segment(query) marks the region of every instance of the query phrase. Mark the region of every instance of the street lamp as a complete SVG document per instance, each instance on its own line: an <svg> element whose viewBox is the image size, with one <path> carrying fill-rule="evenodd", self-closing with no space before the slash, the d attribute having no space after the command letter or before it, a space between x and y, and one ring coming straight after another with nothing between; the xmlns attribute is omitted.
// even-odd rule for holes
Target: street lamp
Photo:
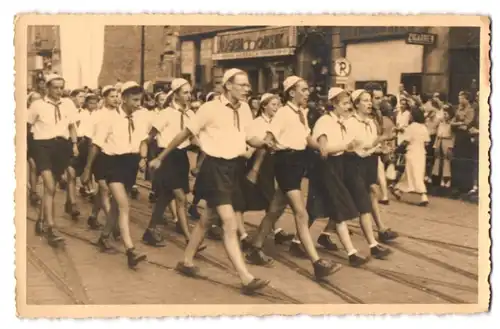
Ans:
<svg viewBox="0 0 500 329"><path fill-rule="evenodd" d="M140 56L140 86L143 87L145 80L144 74L145 56L145 26L142 25L141 28L141 37Z"/></svg>

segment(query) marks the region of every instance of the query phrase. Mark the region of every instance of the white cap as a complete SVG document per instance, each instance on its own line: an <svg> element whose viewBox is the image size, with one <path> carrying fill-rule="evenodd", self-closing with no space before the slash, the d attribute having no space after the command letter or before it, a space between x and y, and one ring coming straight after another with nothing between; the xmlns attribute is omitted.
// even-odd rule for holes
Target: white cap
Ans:
<svg viewBox="0 0 500 329"><path fill-rule="evenodd" d="M179 89L183 86L190 83L186 80L182 78L175 78L171 83L170 91L173 92L177 91Z"/></svg>
<svg viewBox="0 0 500 329"><path fill-rule="evenodd" d="M111 85L106 85L108 86L104 86L101 91L102 96L103 95L107 92L111 90L117 90L117 88L116 87Z"/></svg>
<svg viewBox="0 0 500 329"><path fill-rule="evenodd" d="M156 100L159 95L164 94L165 94L164 91L159 91L161 92L156 92L158 93L154 94L154 99Z"/></svg>
<svg viewBox="0 0 500 329"><path fill-rule="evenodd" d="M266 93L262 95L260 101L261 103L273 97L278 97L274 94L268 93Z"/></svg>
<svg viewBox="0 0 500 329"><path fill-rule="evenodd" d="M45 83L47 84L54 80L61 80L65 81L64 80L61 75L55 74L49 74L45 76Z"/></svg>
<svg viewBox="0 0 500 329"><path fill-rule="evenodd" d="M297 76L290 76L284 80L283 85L284 92L288 91L291 88L296 85L299 81L303 80L303 79Z"/></svg>
<svg viewBox="0 0 500 329"><path fill-rule="evenodd" d="M340 93L345 92L345 90L341 88L337 87L333 87L329 89L328 94L328 100L330 100L334 98L340 94Z"/></svg>
<svg viewBox="0 0 500 329"><path fill-rule="evenodd" d="M236 68L232 68L225 72L222 79L222 86L223 86L233 77L238 74L246 74L245 72L241 70Z"/></svg>
<svg viewBox="0 0 500 329"><path fill-rule="evenodd" d="M171 83L171 88L167 94L166 99L167 103L171 96L173 96L174 92L181 88L183 86L190 83L186 80L181 78L175 78Z"/></svg>
<svg viewBox="0 0 500 329"><path fill-rule="evenodd" d="M125 82L121 87L121 94L122 94L126 91L133 88L140 88L141 90L143 89L137 82L133 81L127 81L129 82Z"/></svg>
<svg viewBox="0 0 500 329"><path fill-rule="evenodd" d="M205 101L209 101L208 100L211 96L216 94L216 92L210 92L206 95L205 100Z"/></svg>
<svg viewBox="0 0 500 329"><path fill-rule="evenodd" d="M358 89L354 91L353 91L351 95L351 98L353 102L354 102L359 98L362 93L366 92L366 90L362 89Z"/></svg>

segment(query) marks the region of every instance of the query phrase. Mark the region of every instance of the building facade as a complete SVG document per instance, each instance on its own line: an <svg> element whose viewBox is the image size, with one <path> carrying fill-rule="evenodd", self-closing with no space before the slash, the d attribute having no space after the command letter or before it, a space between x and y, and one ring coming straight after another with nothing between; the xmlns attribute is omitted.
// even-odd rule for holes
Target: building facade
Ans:
<svg viewBox="0 0 500 329"><path fill-rule="evenodd" d="M28 51L27 56L27 87L31 89L36 87L37 83L43 75L52 72L61 72L61 55L59 39L59 26L28 26L27 33L27 47Z"/></svg>
<svg viewBox="0 0 500 329"><path fill-rule="evenodd" d="M197 89L207 92L219 88L224 71L235 66L248 72L253 92L257 94L282 87L282 82L287 76L295 74L303 77L323 95L331 85L345 86L352 89L362 87L366 82L375 81L380 83L388 93L398 94L401 83L407 92L420 94L439 92L452 102L456 102L459 91L465 89L473 91L478 88L480 55L480 32L478 27L400 27L394 26L364 27L252 26L105 26L104 58L98 82L101 86L127 80L148 81L159 84L167 83L174 77L182 76L192 82ZM28 26L28 88L34 87L40 74L50 72L61 73L61 53L58 26ZM346 77L335 76L335 60L345 58L350 64L350 74ZM141 60L141 46L144 50L144 61Z"/></svg>
<svg viewBox="0 0 500 329"><path fill-rule="evenodd" d="M351 65L351 73L346 79L333 76L333 84L345 85L353 89L362 88L365 83L370 81L379 82L388 93L398 95L401 83L405 90L411 93L418 94L439 92L446 99L456 103L459 91L465 89L474 91L479 81L479 28L469 27L392 27L342 27L334 28L332 36L332 60L345 57Z"/></svg>
<svg viewBox="0 0 500 329"><path fill-rule="evenodd" d="M181 31L180 35L181 49L181 72L183 77L193 82L196 87L204 91L216 90L220 88L221 79L225 71L234 67L240 68L248 72L253 94L262 93L269 90L280 88L285 78L294 74L305 77L314 83L329 80L318 78L316 72L327 74L331 60L330 28L312 28L289 26L270 26L250 27L220 27L216 30L212 27L200 27L196 30Z"/></svg>

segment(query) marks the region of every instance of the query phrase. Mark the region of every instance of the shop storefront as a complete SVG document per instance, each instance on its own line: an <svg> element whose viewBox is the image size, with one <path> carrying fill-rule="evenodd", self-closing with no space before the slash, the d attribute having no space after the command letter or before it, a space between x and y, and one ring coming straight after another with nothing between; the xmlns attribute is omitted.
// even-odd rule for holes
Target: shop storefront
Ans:
<svg viewBox="0 0 500 329"><path fill-rule="evenodd" d="M251 29L247 30L222 33L217 34L213 41L213 46L212 59L214 62L213 78L216 86L220 81L223 72L229 68L236 67L243 69L248 73L253 92L257 93L261 93L274 88L278 88L287 76L292 74L296 68L297 64L297 27L268 27L270 28Z"/></svg>

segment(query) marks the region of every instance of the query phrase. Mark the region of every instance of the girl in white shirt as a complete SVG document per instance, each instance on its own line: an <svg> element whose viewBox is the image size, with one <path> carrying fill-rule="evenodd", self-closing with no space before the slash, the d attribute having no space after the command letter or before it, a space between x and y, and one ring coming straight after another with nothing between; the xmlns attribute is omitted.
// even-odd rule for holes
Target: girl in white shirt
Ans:
<svg viewBox="0 0 500 329"><path fill-rule="evenodd" d="M373 121L369 116L372 110L371 95L363 89L354 91L351 95L354 110L352 115L344 122L348 139L356 141L356 147L345 154L345 166L344 181L347 189L352 197L355 204L360 215L360 222L366 239L369 244L371 255L377 258L382 259L389 255L391 251L380 246L373 236L372 227L372 200L371 187L377 179L378 158L373 161L373 153L377 148L380 141L383 137L378 137L377 127ZM346 234L341 233L343 237Z"/></svg>
<svg viewBox="0 0 500 329"><path fill-rule="evenodd" d="M274 197L278 194L284 199L284 195L275 185L274 158L272 153L261 154L261 150L257 150L253 155L248 164L249 174L253 173L254 175L246 176L250 179L245 181L246 200L247 211L266 210L266 217L261 221L262 225L268 225L272 223L267 217L281 216L284 211L285 207L276 209L270 206ZM249 134L264 139L269 128L271 122L281 104L279 96L274 94L266 93L261 98L257 115L249 129ZM247 261L253 264L260 265L268 265L274 260L263 253L262 249L264 241L261 239L256 239L252 244L246 256ZM280 228L273 227L275 243L280 244L292 240L294 236L293 234L288 234ZM263 229L267 231L267 227Z"/></svg>
<svg viewBox="0 0 500 329"><path fill-rule="evenodd" d="M438 125L435 142L433 146L435 158L432 171L432 175L438 179L440 176L441 187L447 188L451 188L451 165L452 151L454 143L454 134L451 125L451 120L453 116L453 109L449 106L445 105L443 120Z"/></svg>
<svg viewBox="0 0 500 329"><path fill-rule="evenodd" d="M399 182L396 185L393 192L399 200L402 193L415 193L420 194L421 198L419 205L425 207L428 203L427 192L425 182L426 144L430 142L430 138L429 133L425 124L425 118L423 112L416 106L411 112L412 122L405 130L402 136L402 142L400 147L406 147L405 159L406 157L405 171Z"/></svg>

